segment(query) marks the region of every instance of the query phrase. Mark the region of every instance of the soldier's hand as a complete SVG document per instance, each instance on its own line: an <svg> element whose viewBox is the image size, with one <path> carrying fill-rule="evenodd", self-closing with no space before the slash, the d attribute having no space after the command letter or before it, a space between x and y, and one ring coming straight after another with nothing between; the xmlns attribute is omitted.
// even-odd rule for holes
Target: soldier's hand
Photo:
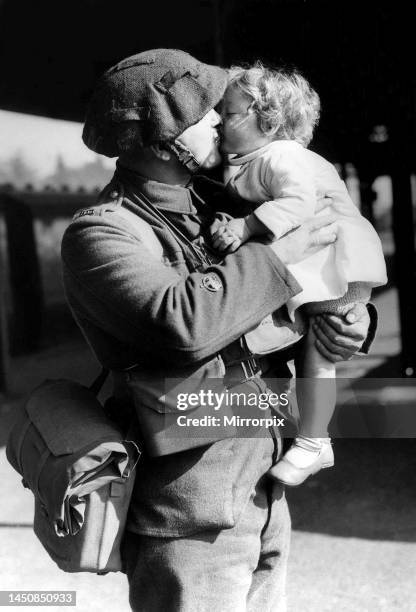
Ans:
<svg viewBox="0 0 416 612"><path fill-rule="evenodd" d="M284 264L294 264L302 260L312 254L317 246L326 246L336 241L337 235L336 214L329 214L324 216L315 217L304 222L301 226L275 241L271 242L269 246Z"/></svg>
<svg viewBox="0 0 416 612"><path fill-rule="evenodd" d="M362 347L363 343L367 336L370 322L370 317L366 305L360 302L349 306L342 316L326 314L316 316L312 325L316 338L316 346L323 356L333 362L337 362L351 359L354 354Z"/></svg>
<svg viewBox="0 0 416 612"><path fill-rule="evenodd" d="M331 207L333 203L333 197L323 196L317 199L317 201L315 211L315 215L319 212L323 214L324 214L325 211L328 215L331 211Z"/></svg>

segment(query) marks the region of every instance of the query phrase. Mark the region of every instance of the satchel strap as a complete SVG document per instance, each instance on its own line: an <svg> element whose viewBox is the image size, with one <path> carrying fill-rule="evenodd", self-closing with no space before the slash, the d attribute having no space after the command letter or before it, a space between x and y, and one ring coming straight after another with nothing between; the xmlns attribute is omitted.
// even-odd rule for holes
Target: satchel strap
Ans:
<svg viewBox="0 0 416 612"><path fill-rule="evenodd" d="M143 192L137 192L137 190L129 189L128 192L129 197L142 208L146 210L159 219L175 238L181 247L188 262L192 266L193 270L198 270L202 267L212 265L212 261L208 254L203 247L193 242L171 222L169 218L165 215L147 198ZM129 210L125 206L125 210Z"/></svg>

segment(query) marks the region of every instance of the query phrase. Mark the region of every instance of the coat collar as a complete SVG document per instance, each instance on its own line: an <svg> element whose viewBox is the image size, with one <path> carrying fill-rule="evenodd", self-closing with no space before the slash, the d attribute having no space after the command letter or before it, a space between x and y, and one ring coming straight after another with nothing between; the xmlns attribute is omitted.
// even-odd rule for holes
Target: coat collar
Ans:
<svg viewBox="0 0 416 612"><path fill-rule="evenodd" d="M200 197L195 193L191 182L186 186L168 184L149 179L117 163L117 167L115 175L118 178L124 183L128 183L131 189L140 196L140 192L151 201L153 205L162 210L180 213L195 213L195 207L192 200L192 196L197 197L200 201Z"/></svg>
<svg viewBox="0 0 416 612"><path fill-rule="evenodd" d="M228 164L232 166L240 166L257 158L261 156L269 151L274 152L274 151L278 152L282 150L286 150L289 148L296 149L300 147L303 148L299 143L293 140L281 139L271 142L251 152L244 155L235 155L229 156L228 160Z"/></svg>

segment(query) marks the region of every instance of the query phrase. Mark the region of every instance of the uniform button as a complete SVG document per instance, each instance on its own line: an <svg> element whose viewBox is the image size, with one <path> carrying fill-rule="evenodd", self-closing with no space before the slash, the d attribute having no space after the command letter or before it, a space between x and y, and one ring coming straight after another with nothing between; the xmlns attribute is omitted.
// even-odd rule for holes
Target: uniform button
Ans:
<svg viewBox="0 0 416 612"><path fill-rule="evenodd" d="M110 192L110 198L114 199L118 198L119 194L118 191L114 190Z"/></svg>
<svg viewBox="0 0 416 612"><path fill-rule="evenodd" d="M202 279L200 287L212 292L216 292L223 288L223 286L220 277L215 273L210 273L205 275Z"/></svg>

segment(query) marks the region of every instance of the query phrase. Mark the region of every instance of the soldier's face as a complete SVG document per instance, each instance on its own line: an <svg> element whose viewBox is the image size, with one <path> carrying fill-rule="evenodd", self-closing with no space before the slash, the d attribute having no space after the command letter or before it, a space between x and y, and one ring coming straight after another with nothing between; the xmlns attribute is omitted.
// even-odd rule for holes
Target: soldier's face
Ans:
<svg viewBox="0 0 416 612"><path fill-rule="evenodd" d="M182 144L190 150L202 168L210 168L219 164L221 160L221 156L219 150L219 138L218 127L221 122L219 115L213 108L196 124L186 129L177 139Z"/></svg>

